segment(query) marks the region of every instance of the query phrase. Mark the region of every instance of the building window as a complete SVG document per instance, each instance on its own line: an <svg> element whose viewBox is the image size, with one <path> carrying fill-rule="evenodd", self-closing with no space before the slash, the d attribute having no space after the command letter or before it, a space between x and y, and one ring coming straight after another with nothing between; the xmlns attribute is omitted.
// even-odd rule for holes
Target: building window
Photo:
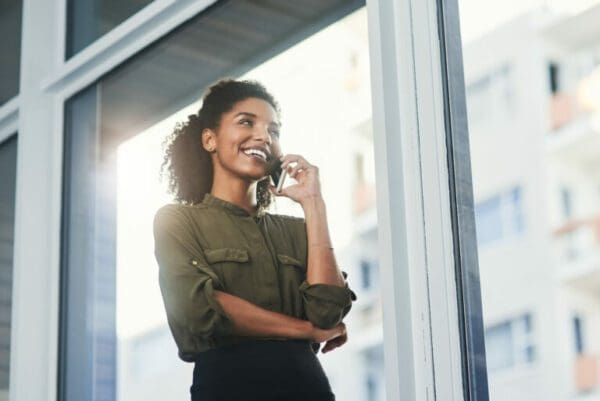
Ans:
<svg viewBox="0 0 600 401"><path fill-rule="evenodd" d="M526 314L517 318L505 321L486 328L485 332L486 352L488 371L493 372L508 369L519 365L528 364L534 361L535 357L535 347L533 342L531 318L530 314Z"/></svg>
<svg viewBox="0 0 600 401"><path fill-rule="evenodd" d="M515 187L510 190L487 199L476 203L475 207L477 238L479 245L484 245L505 238L517 235L523 232L524 228L524 221L522 209L522 192L520 187Z"/></svg>
<svg viewBox="0 0 600 401"><path fill-rule="evenodd" d="M548 64L549 83L550 89L552 94L556 94L559 90L559 68L557 64L552 62Z"/></svg>
<svg viewBox="0 0 600 401"><path fill-rule="evenodd" d="M561 205L563 216L566 220L572 216L573 210L573 204L572 193L568 188L564 187L562 188L561 189Z"/></svg>
<svg viewBox="0 0 600 401"><path fill-rule="evenodd" d="M513 102L513 84L511 76L511 68L507 65L505 65L470 83L466 88L466 92L468 115L468 124L470 128L476 128L483 125L490 126L501 124L511 111Z"/></svg>
<svg viewBox="0 0 600 401"><path fill-rule="evenodd" d="M583 333L582 320L580 316L575 316L572 321L573 325L573 329L575 350L578 355L583 354L584 352L584 342Z"/></svg>
<svg viewBox="0 0 600 401"><path fill-rule="evenodd" d="M362 286L363 289L370 289L372 285L371 279L372 271L371 265L368 261L364 260L361 260L360 265L361 270Z"/></svg>

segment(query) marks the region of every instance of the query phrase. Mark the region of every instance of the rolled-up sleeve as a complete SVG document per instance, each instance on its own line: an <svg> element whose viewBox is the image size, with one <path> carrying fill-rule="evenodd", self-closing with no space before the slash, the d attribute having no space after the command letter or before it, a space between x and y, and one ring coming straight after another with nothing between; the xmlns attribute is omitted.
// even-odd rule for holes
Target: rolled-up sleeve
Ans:
<svg viewBox="0 0 600 401"><path fill-rule="evenodd" d="M346 279L343 287L323 283L309 284L305 279L299 287L306 316L314 325L322 329L326 329L334 327L341 322L350 310L352 306L352 302L356 300L356 294L350 289ZM347 273L342 271L345 280L347 277Z"/></svg>
<svg viewBox="0 0 600 401"><path fill-rule="evenodd" d="M155 246L155 255L159 268L159 284L169 324L177 341L178 334L199 336L208 340L217 335L228 335L232 333L232 323L215 297L214 290L219 290L223 287L217 275L211 269L205 260L202 250L198 247L190 227L186 222L185 217L171 207L162 207L155 215L153 223Z"/></svg>

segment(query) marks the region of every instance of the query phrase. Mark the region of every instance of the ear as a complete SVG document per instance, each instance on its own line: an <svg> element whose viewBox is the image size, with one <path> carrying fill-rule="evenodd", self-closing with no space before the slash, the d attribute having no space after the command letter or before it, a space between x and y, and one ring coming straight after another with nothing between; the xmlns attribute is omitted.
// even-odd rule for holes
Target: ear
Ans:
<svg viewBox="0 0 600 401"><path fill-rule="evenodd" d="M216 148L216 135L211 129L207 128L205 128L202 132L202 144L205 150L212 154Z"/></svg>

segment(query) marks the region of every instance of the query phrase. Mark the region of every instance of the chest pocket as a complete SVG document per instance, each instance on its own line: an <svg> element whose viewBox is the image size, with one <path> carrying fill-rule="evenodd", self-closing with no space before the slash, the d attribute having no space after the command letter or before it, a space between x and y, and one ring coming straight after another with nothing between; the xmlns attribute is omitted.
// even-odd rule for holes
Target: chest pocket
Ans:
<svg viewBox="0 0 600 401"><path fill-rule="evenodd" d="M301 261L294 257L284 254L277 254L277 258L279 266L280 285L282 292L282 302L284 305L285 310L289 310L293 316L299 317L303 317L302 303L300 297L299 290L300 284L306 279L306 267Z"/></svg>
<svg viewBox="0 0 600 401"><path fill-rule="evenodd" d="M225 291L234 295L250 300L254 292L252 286L252 270L248 250L241 248L218 248L214 249L204 249L205 259L223 283Z"/></svg>
<svg viewBox="0 0 600 401"><path fill-rule="evenodd" d="M248 252L246 249L238 248L219 248L217 249L207 249L204 251L207 262L211 264L222 262L240 262L238 263L248 262L249 258Z"/></svg>
<svg viewBox="0 0 600 401"><path fill-rule="evenodd" d="M288 267L297 269L302 272L306 271L305 270L305 267L300 260L297 259L291 256L283 254L277 254L277 258L280 264L284 266L288 266Z"/></svg>

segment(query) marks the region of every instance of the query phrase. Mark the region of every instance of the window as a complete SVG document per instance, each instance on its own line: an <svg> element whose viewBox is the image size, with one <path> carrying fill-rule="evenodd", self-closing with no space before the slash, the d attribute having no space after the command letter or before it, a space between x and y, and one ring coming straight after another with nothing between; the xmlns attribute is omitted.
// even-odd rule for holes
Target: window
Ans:
<svg viewBox="0 0 600 401"><path fill-rule="evenodd" d="M524 226L522 211L522 196L520 187L516 187L506 192L495 196L486 200L476 203L475 208L476 224L478 241L479 245L487 244L505 238L517 235L523 232Z"/></svg>
<svg viewBox="0 0 600 401"><path fill-rule="evenodd" d="M12 98L19 94L21 41L22 0L3 0L0 4L0 36L2 39L2 50L0 53L0 106Z"/></svg>
<svg viewBox="0 0 600 401"><path fill-rule="evenodd" d="M385 394L385 384L383 380L384 373L383 370L384 361L383 348L381 345L376 345L368 348L363 351L363 364L366 373L364 377L364 392L366 397L361 398L370 401L383 401L386 399Z"/></svg>
<svg viewBox="0 0 600 401"><path fill-rule="evenodd" d="M561 204L563 216L566 220L572 216L573 210L573 204L572 193L569 188L563 187L560 192L561 198Z"/></svg>
<svg viewBox="0 0 600 401"><path fill-rule="evenodd" d="M480 127L483 125L490 126L503 120L509 115L512 108L513 98L512 91L513 93L511 74L511 70L509 66L505 65L497 69L469 84L466 89L466 93L468 108L468 117L469 125L473 128Z"/></svg>
<svg viewBox="0 0 600 401"><path fill-rule="evenodd" d="M71 57L90 44L114 28L152 2L152 0L127 0L123 1L105 0L69 0L67 14L67 58Z"/></svg>
<svg viewBox="0 0 600 401"><path fill-rule="evenodd" d="M575 316L572 320L573 328L574 342L575 350L578 355L583 353L585 348L584 343L582 320L580 316Z"/></svg>
<svg viewBox="0 0 600 401"><path fill-rule="evenodd" d="M531 321L531 315L527 314L517 318L499 323L487 328L485 332L486 352L488 371L493 372L511 368L518 365L527 364L533 362L535 357L535 349L533 343Z"/></svg>
<svg viewBox="0 0 600 401"><path fill-rule="evenodd" d="M14 224L15 201L17 141L17 135L0 144L0 171L4 172L0 176L0 400L8 400L9 383L11 318L12 300Z"/></svg>
<svg viewBox="0 0 600 401"><path fill-rule="evenodd" d="M549 84L552 95L553 94L557 93L559 90L559 68L557 64L555 63L549 63L548 68L549 80Z"/></svg>
<svg viewBox="0 0 600 401"><path fill-rule="evenodd" d="M367 261L365 260L361 260L360 264L362 283L362 288L366 290L367 289L371 288L372 282L372 268L371 264Z"/></svg>
<svg viewBox="0 0 600 401"><path fill-rule="evenodd" d="M157 278L157 268L153 253L152 217L159 207L171 201L160 184L157 170L162 161L161 139L180 121L198 109L201 94L215 79L225 76L237 76L247 69L264 62L265 55L287 48L353 10L348 3L319 1L319 7L297 4L285 9L266 2L222 1L211 6L97 81L65 102L65 143L63 218L64 235L61 263L61 318L59 376L59 399L64 401L93 400L184 399L188 395L193 366L178 360L170 334L166 335L167 323ZM270 84L274 74L264 70L251 77L261 81L277 95L286 91L288 97L277 96L280 102L301 115L309 114L302 89L314 96L313 79L325 76L308 72L302 80L284 75L281 85ZM300 149L303 144L318 143L307 140L298 118L282 141L282 149ZM327 123L337 126L355 119L354 126L369 119L371 109L363 108L350 119L345 110L339 110L339 117L327 117ZM347 57L333 57L323 61L323 70L335 78L339 69L331 70L334 59L346 65ZM290 69L302 71L306 53L295 53L297 61ZM320 147L324 160L331 160L330 148ZM137 397L135 393L142 381L146 397ZM319 48L330 49L333 40L319 42ZM312 54L316 42L301 48ZM317 112L325 107L316 101L312 105ZM344 163L351 165L351 154L344 154ZM236 18L236 30L231 29L230 18ZM175 389L164 385L184 381ZM321 91L321 101L331 103ZM164 380L145 380L161 375ZM303 119L310 128L315 121ZM281 90L291 83L294 89ZM338 91L329 96L339 99ZM166 72L172 79L163 79ZM161 349L148 353L147 349Z"/></svg>

